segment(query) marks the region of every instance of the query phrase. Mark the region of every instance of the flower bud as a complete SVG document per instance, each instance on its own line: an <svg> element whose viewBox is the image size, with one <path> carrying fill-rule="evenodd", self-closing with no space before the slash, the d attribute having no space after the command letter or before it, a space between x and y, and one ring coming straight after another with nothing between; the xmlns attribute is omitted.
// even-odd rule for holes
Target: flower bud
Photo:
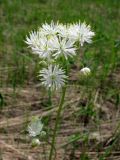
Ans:
<svg viewBox="0 0 120 160"><path fill-rule="evenodd" d="M32 145L33 147L38 146L41 144L41 143L38 138L34 138L32 141Z"/></svg>
<svg viewBox="0 0 120 160"><path fill-rule="evenodd" d="M46 136L46 132L45 131L41 131L40 136L41 137L45 138L44 137Z"/></svg>
<svg viewBox="0 0 120 160"><path fill-rule="evenodd" d="M83 68L79 71L82 73L82 74L86 76L90 74L91 70L87 67Z"/></svg>

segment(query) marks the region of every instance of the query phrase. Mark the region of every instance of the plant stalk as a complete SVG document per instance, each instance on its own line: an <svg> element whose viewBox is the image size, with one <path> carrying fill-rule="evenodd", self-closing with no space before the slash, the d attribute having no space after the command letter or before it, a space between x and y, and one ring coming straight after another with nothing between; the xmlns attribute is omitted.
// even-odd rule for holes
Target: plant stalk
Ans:
<svg viewBox="0 0 120 160"><path fill-rule="evenodd" d="M62 91L62 94L59 106L57 113L57 115L54 129L53 136L52 140L50 153L49 156L49 160L52 160L54 147L55 147L56 140L58 125L60 120L60 116L64 102L65 95L66 91L66 87L64 87Z"/></svg>

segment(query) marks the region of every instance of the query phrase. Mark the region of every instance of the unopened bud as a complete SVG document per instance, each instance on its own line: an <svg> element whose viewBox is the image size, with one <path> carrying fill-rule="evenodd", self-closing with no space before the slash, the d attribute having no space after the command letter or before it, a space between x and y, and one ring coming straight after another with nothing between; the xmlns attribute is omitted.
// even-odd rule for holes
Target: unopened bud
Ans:
<svg viewBox="0 0 120 160"><path fill-rule="evenodd" d="M82 73L82 74L86 76L90 74L91 70L87 67L83 68L79 71Z"/></svg>
<svg viewBox="0 0 120 160"><path fill-rule="evenodd" d="M41 143L38 138L34 138L32 141L32 145L33 147L38 146L41 144Z"/></svg>
<svg viewBox="0 0 120 160"><path fill-rule="evenodd" d="M46 136L46 132L45 131L41 131L40 135L41 137L45 137Z"/></svg>

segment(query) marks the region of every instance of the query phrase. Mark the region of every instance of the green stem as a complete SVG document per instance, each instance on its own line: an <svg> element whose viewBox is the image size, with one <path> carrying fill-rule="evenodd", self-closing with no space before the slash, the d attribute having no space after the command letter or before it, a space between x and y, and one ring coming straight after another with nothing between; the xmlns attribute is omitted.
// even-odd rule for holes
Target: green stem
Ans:
<svg viewBox="0 0 120 160"><path fill-rule="evenodd" d="M48 93L48 99L49 97L48 102L49 106L52 106L52 101L51 94L51 90L49 88Z"/></svg>
<svg viewBox="0 0 120 160"><path fill-rule="evenodd" d="M55 145L57 133L58 126L60 118L60 116L64 102L65 95L66 91L66 87L63 88L63 89L61 98L59 106L57 113L56 121L55 124L55 128L54 129L52 141L51 148L49 156L49 160L52 160L54 147Z"/></svg>

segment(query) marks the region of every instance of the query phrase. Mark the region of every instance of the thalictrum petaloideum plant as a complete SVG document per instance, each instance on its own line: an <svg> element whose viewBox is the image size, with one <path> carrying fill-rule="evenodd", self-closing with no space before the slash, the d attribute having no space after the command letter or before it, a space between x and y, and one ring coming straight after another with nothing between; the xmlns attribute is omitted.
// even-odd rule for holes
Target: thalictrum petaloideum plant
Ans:
<svg viewBox="0 0 120 160"><path fill-rule="evenodd" d="M73 60L76 55L77 57L77 50L85 44L83 43L91 43L92 41L93 36L95 35L93 31L91 31L91 27L84 22L85 23L80 23L80 22L72 24L66 24L66 25L56 22L55 24L52 20L51 24L46 24L48 23L42 24L42 26L36 31L34 31L30 32L29 36L26 37L26 41L25 41L31 49L33 54L36 54L45 65L40 71L38 77L39 75L42 84L48 91L49 92L57 91L58 90L62 90L61 97L57 114L54 131L53 130L53 135L51 144L51 148L49 156L49 160L52 160L53 156L53 151L55 147L57 132L60 116L64 102L65 95L66 91L66 86L69 75L69 69L68 71L69 61L72 57ZM86 67L80 71L85 75L87 75L90 73L90 69ZM40 123L39 131L40 133L41 127L42 125ZM37 143L39 143L38 140L33 140ZM34 132L31 132L31 135L34 135ZM29 133L30 131L31 130L29 126ZM36 124L39 125L39 123Z"/></svg>

